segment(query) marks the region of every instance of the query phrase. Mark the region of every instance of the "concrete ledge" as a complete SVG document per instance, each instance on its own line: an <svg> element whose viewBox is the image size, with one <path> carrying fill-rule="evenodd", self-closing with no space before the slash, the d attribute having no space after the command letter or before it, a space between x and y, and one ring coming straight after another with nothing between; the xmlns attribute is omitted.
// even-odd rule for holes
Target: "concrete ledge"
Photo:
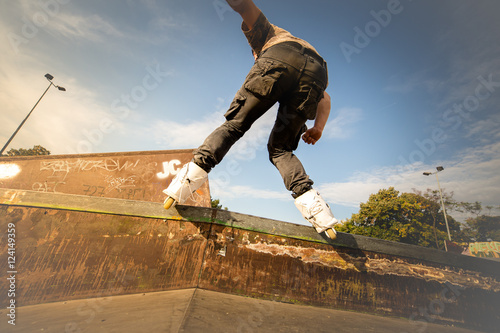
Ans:
<svg viewBox="0 0 500 333"><path fill-rule="evenodd" d="M48 208L64 210L116 215L163 219L170 219L194 222L209 223L226 226L238 229L260 232L267 234L356 249L422 260L432 263L451 266L481 272L486 275L496 278L500 275L500 262L494 261L401 243L392 242L368 237L343 233L339 233L337 239L333 241L319 234L311 227L222 210L199 207L185 206L178 206L165 211L162 204L157 203L109 198L102 198L54 193L4 189L0 188L0 205Z"/></svg>

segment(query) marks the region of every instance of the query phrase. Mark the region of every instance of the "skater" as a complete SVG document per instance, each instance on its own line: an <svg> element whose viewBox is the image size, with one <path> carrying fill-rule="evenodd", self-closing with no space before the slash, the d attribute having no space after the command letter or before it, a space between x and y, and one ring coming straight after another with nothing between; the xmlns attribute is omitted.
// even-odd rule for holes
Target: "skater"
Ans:
<svg viewBox="0 0 500 333"><path fill-rule="evenodd" d="M286 188L291 191L297 207L305 219L311 222L319 233L325 232L332 239L336 239L335 224L339 223L334 217L329 207L317 191L312 188L313 182L306 173L300 161L293 153L298 146L301 137L308 144L314 144L320 139L330 113L330 96L325 92L328 82L327 64L311 44L292 35L287 31L272 25L252 0L226 0L233 10L240 14L243 20L241 28L251 47L256 60L243 85L236 95L225 115L226 121L206 138L203 144L195 151L193 160L185 165L166 190L167 197L165 207L178 203L182 204L188 197L206 181L208 174L223 158L234 143L241 138L251 125L277 102L279 103L278 115L268 141L269 158L281 174ZM305 124L308 119L315 120L313 128L308 129Z"/></svg>

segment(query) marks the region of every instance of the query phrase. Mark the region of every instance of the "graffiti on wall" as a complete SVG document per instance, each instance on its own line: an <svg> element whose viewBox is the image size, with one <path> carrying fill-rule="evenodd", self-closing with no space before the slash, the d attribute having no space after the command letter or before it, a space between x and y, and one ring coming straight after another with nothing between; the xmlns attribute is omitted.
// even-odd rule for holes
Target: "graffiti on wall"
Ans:
<svg viewBox="0 0 500 333"><path fill-rule="evenodd" d="M68 156L53 156L49 158L29 158L0 162L0 187L41 192L61 193L132 200L163 202L165 196L162 192L173 178L180 170L183 164L187 163L192 157L191 151L185 153L181 152L156 154L132 153L102 155ZM210 207L210 200L208 184L206 184L190 199L188 204Z"/></svg>
<svg viewBox="0 0 500 333"><path fill-rule="evenodd" d="M478 242L474 243L470 243L469 246L469 250L471 255L473 256L487 258L491 258L500 259L500 242Z"/></svg>

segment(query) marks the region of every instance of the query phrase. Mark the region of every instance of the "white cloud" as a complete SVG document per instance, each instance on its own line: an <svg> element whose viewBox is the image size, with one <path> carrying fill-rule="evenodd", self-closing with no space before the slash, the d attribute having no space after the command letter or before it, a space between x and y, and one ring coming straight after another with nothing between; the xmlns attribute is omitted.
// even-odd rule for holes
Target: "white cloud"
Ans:
<svg viewBox="0 0 500 333"><path fill-rule="evenodd" d="M441 187L447 193L454 192L454 199L458 201L473 202L480 201L484 206L500 206L500 190L497 186L500 182L500 143L495 143L487 146L467 149L453 159L439 164L444 166L445 170L438 175ZM381 168L354 174L347 182L319 184L318 189L327 200L333 204L338 204L350 207L359 207L359 203L368 201L370 194L376 193L381 189L393 186L401 192L413 192L413 189L424 190L428 188L437 189L437 181L435 176L425 177L422 173L426 171L433 172L438 164L432 165L415 164L403 170L398 166ZM460 214L452 213L458 218L464 218Z"/></svg>
<svg viewBox="0 0 500 333"><path fill-rule="evenodd" d="M495 185L500 183L500 143L474 149L467 149L453 159L432 165L425 165L421 163L405 167L404 171L400 166L390 166L377 168L363 172L357 172L344 182L322 183L317 183L315 187L322 195L328 203L338 211L340 206L346 207L353 212L357 212L360 204L368 201L371 194L376 194L379 190L388 188L392 186L401 193L405 192L412 193L414 189L424 191L429 188L437 191L437 181L435 176L423 176L424 171L434 172L436 166L443 165L445 170L439 173L440 184L443 191L448 194L454 192L454 200L468 202L481 202L483 206L483 213L488 213L486 206L498 207L500 203L500 189ZM223 198L233 198L266 199L287 202L291 199L287 191L279 190L269 190L250 185L240 186L231 186L230 182L224 183L225 178L221 176L222 184L214 180L218 178L217 168L211 175L211 189L214 197ZM464 221L469 216L455 212L447 212L459 221ZM490 214L499 215L500 210L493 210Z"/></svg>
<svg viewBox="0 0 500 333"><path fill-rule="evenodd" d="M348 138L352 136L354 132L353 125L363 119L363 112L360 108L345 107L337 110L337 116L329 121L325 127L323 134L325 136L328 138L337 139L344 139Z"/></svg>
<svg viewBox="0 0 500 333"><path fill-rule="evenodd" d="M99 137L98 131L102 131L103 121L111 121L116 127L120 122L112 115L109 105L103 105L98 102L99 98L98 94L81 85L77 79L67 76L56 76L53 82L66 88L67 92L62 92L53 87L49 89L34 111L7 149L14 148L30 148L36 145L42 145L54 154L99 151L98 146L104 142L104 136ZM9 52L4 52L3 60L10 65L2 68L0 72L0 104L2 108L0 112L0 141L6 142L50 84L44 77L48 65L38 58L36 53L23 53L16 56ZM90 140L84 133L94 133ZM91 144L82 145L85 140Z"/></svg>
<svg viewBox="0 0 500 333"><path fill-rule="evenodd" d="M36 38L43 38L42 35L48 33L58 37L62 36L71 39L72 41L87 40L93 42L103 42L110 39L107 37L124 37L124 34L109 21L97 14L79 15L74 13L75 11L71 3L67 4L61 4L57 1L47 2L37 2L20 0L17 7L11 6L4 15L6 20L14 19L13 24L6 25L12 44L12 39L15 34L15 41L21 41L22 45Z"/></svg>
<svg viewBox="0 0 500 333"><path fill-rule="evenodd" d="M174 149L193 148L198 147L211 132L216 129L216 127L222 124L223 118L221 112L215 112L200 120L185 123L172 120L162 120L156 121L151 132L155 134L157 143L167 149Z"/></svg>
<svg viewBox="0 0 500 333"><path fill-rule="evenodd" d="M335 205L341 205L352 208L359 207L360 202L366 202L370 194L375 193L380 189L388 187L386 183L381 183L375 182L371 183L361 180L351 179L347 182L341 183L334 183L320 184L317 188L325 200Z"/></svg>
<svg viewBox="0 0 500 333"><path fill-rule="evenodd" d="M413 92L423 87L428 91L433 91L437 87L439 83L429 78L429 70L422 70L422 71L411 73L406 76L401 74L394 75L389 78L389 85L384 88L385 91L397 93L406 94Z"/></svg>
<svg viewBox="0 0 500 333"><path fill-rule="evenodd" d="M489 116L484 119L469 123L465 126L466 130L465 137L474 140L476 140L482 144L488 144L492 142L499 142L500 138L500 130L499 132L500 124L500 114L494 114Z"/></svg>
<svg viewBox="0 0 500 333"><path fill-rule="evenodd" d="M107 21L98 15L91 15L86 17L60 13L54 18L47 27L51 30L51 32L57 33L71 39L84 39L93 42L105 42L110 37L124 37L123 33L118 30L112 23Z"/></svg>
<svg viewBox="0 0 500 333"><path fill-rule="evenodd" d="M156 133L156 140L158 144L167 149L195 148L201 145L209 134L222 124L225 120L223 116L225 111L217 111L204 117L203 119L189 122L179 122L171 120L165 121L156 121L151 132ZM275 106L253 124L252 128L233 146L225 158L232 158L242 160L249 160L254 159L257 151L265 149L268 138L276 117L277 108Z"/></svg>
<svg viewBox="0 0 500 333"><path fill-rule="evenodd" d="M457 162L453 164L449 171L449 179L444 185L450 191L454 191L457 200L473 202L477 201L481 202L485 205L500 205L500 190L497 185L500 184L500 142L476 148L470 148L462 152Z"/></svg>
<svg viewBox="0 0 500 333"><path fill-rule="evenodd" d="M50 88L30 117L11 143L7 151L11 148L29 148L35 145L41 145L50 150L53 154L85 152L95 151L105 138L101 127L104 121L116 125L117 121L104 106L96 104L94 96L76 83L72 82L67 92L60 92L54 88ZM4 125L0 131L0 137L6 141L29 112L42 92L34 89L22 89L23 83L14 79L8 86L0 84L0 88L14 101L9 109L16 110L16 115L6 112L0 113L0 122ZM23 75L23 79L33 82L43 82L44 78L41 72ZM5 95L0 95L0 105L4 102ZM67 79L66 83L72 80Z"/></svg>
<svg viewBox="0 0 500 333"><path fill-rule="evenodd" d="M210 184L212 196L215 197L238 197L239 199L244 198L252 198L262 200L262 199L267 200L267 199L285 201L290 201L290 195L285 191L276 191L264 189L255 188L250 186L225 186L224 184L220 184L216 181L212 181Z"/></svg>

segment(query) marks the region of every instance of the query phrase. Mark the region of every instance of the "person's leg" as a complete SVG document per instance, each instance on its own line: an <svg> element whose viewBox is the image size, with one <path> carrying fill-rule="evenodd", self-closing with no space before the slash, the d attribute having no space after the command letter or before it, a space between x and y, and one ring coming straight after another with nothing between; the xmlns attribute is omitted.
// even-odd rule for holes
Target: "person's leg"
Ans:
<svg viewBox="0 0 500 333"><path fill-rule="evenodd" d="M253 123L272 107L290 87L294 80L291 74L296 75L296 72L278 60L264 57L260 57L256 61L245 80L243 85L236 95L225 115L226 121L206 138L204 142L194 153L193 163L194 162L208 172L222 160L232 146L249 130Z"/></svg>
<svg viewBox="0 0 500 333"><path fill-rule="evenodd" d="M298 84L292 92L287 95L291 97L283 100L279 110L277 119L269 140L268 147L270 160L278 169L288 190L293 191L292 195L295 199L294 203L304 218L314 226L318 233L326 232L327 236L332 239L336 239L336 232L334 226L339 223L335 218L329 206L321 196L319 192L312 188L313 182L306 173L300 161L293 153L297 147L302 135L306 131L305 123L307 119L311 119L315 117L318 104L326 87L326 68L308 58Z"/></svg>
<svg viewBox="0 0 500 333"><path fill-rule="evenodd" d="M301 136L305 131L307 127L305 126L306 118L299 113L286 106L281 105L278 111L278 115L269 139L268 144L269 159L278 170L283 180L287 190L291 191L294 198L299 196L311 189L313 182L307 174L301 162L293 152L298 146Z"/></svg>
<svg viewBox="0 0 500 333"><path fill-rule="evenodd" d="M275 101L266 99L259 98L242 88L236 95L226 115L226 121L209 135L204 142L194 153L193 162L208 172L218 164L219 164L232 146L250 129L251 125L275 104Z"/></svg>
<svg viewBox="0 0 500 333"><path fill-rule="evenodd" d="M305 132L306 128L305 124L306 118L294 110L285 106L279 109L277 118L268 143L268 148L270 161L274 164L280 173L287 189L292 192L292 195L295 199L295 204L302 216L314 226L318 233L326 232L329 238L336 239L336 233L334 227L338 222L334 217L328 204L324 201L319 192L312 188L313 182L307 174L301 162L293 152L297 147L302 134Z"/></svg>
<svg viewBox="0 0 500 333"><path fill-rule="evenodd" d="M199 188L206 180L211 169L221 162L223 158L236 141L240 139L243 135L259 117L263 115L275 102L264 99L259 99L253 95L240 90L234 100L226 116L226 121L209 135L201 146L194 152L194 156L191 162L185 165L176 176L164 192L167 196L165 203L165 208L169 208L169 205L183 204L191 194Z"/></svg>
<svg viewBox="0 0 500 333"><path fill-rule="evenodd" d="M226 121L209 135L201 146L195 151L192 161L183 168L164 192L167 196L165 203L166 208L170 207L169 204L183 203L203 182L202 181L208 177L208 173L222 160L232 146L249 130L253 123L274 105L292 81L289 77L287 67L278 61L264 58L259 58L255 63L241 88L236 95L225 115Z"/></svg>
<svg viewBox="0 0 500 333"><path fill-rule="evenodd" d="M294 53L303 61L296 61L294 68L300 64L302 70L298 72L295 83L292 87L280 100L280 106L275 124L270 136L268 144L269 157L272 163L276 166L280 173L287 189L292 192L292 196L296 198L311 189L313 182L306 173L301 162L292 152L297 149L302 135L307 129L305 125L307 119L314 119L316 114L318 104L323 95L327 80L326 68L321 65L316 61L296 50L291 52L290 49L286 49L287 57ZM270 53L276 53L280 54L283 50L279 48Z"/></svg>

